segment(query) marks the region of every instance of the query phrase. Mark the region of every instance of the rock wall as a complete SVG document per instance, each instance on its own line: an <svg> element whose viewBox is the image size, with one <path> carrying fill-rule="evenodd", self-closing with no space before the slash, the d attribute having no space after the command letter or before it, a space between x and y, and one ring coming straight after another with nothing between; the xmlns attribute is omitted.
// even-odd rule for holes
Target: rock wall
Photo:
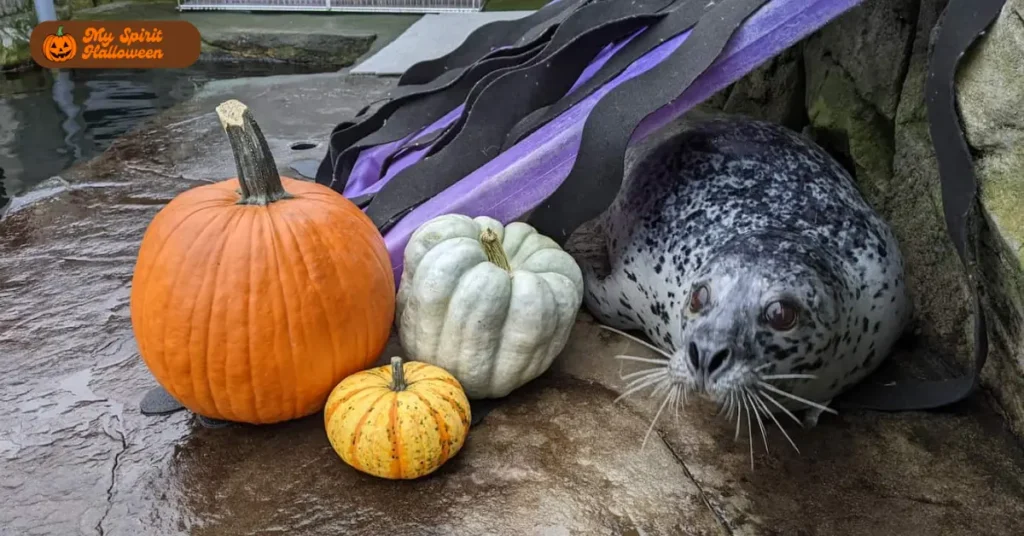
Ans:
<svg viewBox="0 0 1024 536"><path fill-rule="evenodd" d="M971 303L962 266L945 232L937 164L929 133L923 94L931 34L939 21L947 0L869 0L709 101L707 107L770 119L804 131L837 156L855 175L865 195L892 224L908 260L907 272L918 316L917 328L931 361L920 373L941 375L961 370L970 363L972 332ZM977 237L983 246L979 263L993 344L983 383L1020 437L1024 435L1024 209L1024 75L1024 0L1009 0L997 22L962 61L958 81L959 105L981 185L985 217Z"/></svg>
<svg viewBox="0 0 1024 536"><path fill-rule="evenodd" d="M32 29L36 23L32 0L0 0L0 70L16 66L27 61L30 57L28 46L29 39Z"/></svg>
<svg viewBox="0 0 1024 536"><path fill-rule="evenodd" d="M958 102L968 141L975 156L975 166L982 183L982 203L985 210L982 232L981 268L991 314L995 317L993 328L1000 351L1006 354L994 359L985 379L995 387L1004 409L1016 425L1019 435L1024 427L1024 261L1024 107L1024 0L1008 0L1000 16L982 41L966 56L958 78Z"/></svg>

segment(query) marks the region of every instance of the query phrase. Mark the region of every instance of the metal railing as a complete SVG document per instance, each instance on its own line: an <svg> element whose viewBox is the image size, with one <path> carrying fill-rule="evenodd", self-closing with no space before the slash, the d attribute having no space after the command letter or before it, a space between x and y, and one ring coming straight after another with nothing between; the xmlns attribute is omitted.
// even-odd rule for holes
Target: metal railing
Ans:
<svg viewBox="0 0 1024 536"><path fill-rule="evenodd" d="M325 12L402 13L432 13L477 12L482 10L485 0L178 0L178 10L183 11L208 11L212 10L227 11Z"/></svg>

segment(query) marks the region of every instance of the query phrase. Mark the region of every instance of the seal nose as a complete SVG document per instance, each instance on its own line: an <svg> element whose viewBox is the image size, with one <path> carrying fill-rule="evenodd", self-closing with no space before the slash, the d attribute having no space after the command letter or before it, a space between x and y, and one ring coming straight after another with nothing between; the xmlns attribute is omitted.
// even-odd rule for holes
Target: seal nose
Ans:
<svg viewBox="0 0 1024 536"><path fill-rule="evenodd" d="M693 366L693 371L695 372L700 370L700 358L699 351L695 343L690 342L688 346L688 353L691 365Z"/></svg>
<svg viewBox="0 0 1024 536"><path fill-rule="evenodd" d="M718 351L711 355L710 359L702 359L702 355L707 356L710 352L702 352L696 343L692 342L687 345L687 355L693 372L696 376L699 383L708 381L730 361L733 356L732 348L727 347Z"/></svg>
<svg viewBox="0 0 1024 536"><path fill-rule="evenodd" d="M713 355L707 366L707 371L709 375L711 375L730 359L731 355L731 350L727 348L719 351Z"/></svg>

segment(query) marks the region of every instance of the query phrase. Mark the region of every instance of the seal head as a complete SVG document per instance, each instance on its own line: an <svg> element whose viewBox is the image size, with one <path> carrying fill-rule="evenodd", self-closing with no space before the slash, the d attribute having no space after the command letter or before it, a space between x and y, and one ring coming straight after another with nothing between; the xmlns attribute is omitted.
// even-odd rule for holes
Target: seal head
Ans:
<svg viewBox="0 0 1024 536"><path fill-rule="evenodd" d="M776 232L734 238L696 271L681 314L687 321L681 324L680 347L673 352L668 367L672 382L682 385L686 390L703 394L717 402L725 402L737 392L760 392L760 383L776 377L779 370L795 375L819 370L830 348L835 345L843 328L843 281L831 267L835 265L826 252L807 247L801 237Z"/></svg>
<svg viewBox="0 0 1024 536"><path fill-rule="evenodd" d="M678 394L699 393L733 412L741 404L760 415L806 409L813 422L830 400L871 373L884 360L910 320L911 306L904 282L903 262L896 238L879 214L865 201L851 177L829 154L806 138L779 125L742 118L726 117L682 122L682 131L663 133L635 151L617 198L595 223L602 243L590 257L577 255L585 276L585 306L608 329L642 331L668 362L634 376L625 393L652 386L678 402Z"/></svg>

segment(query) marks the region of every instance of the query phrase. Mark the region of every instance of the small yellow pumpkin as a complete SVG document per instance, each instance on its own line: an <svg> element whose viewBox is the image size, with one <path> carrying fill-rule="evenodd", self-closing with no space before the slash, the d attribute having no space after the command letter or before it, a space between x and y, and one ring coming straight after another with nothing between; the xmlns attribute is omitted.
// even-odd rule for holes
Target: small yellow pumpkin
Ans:
<svg viewBox="0 0 1024 536"><path fill-rule="evenodd" d="M393 357L390 364L359 372L345 378L332 391L325 406L324 421L329 441L342 460L359 471L387 479L414 479L430 474L456 455L462 447L469 432L471 416L469 402L458 380L442 368L422 362L403 363L401 357Z"/></svg>

